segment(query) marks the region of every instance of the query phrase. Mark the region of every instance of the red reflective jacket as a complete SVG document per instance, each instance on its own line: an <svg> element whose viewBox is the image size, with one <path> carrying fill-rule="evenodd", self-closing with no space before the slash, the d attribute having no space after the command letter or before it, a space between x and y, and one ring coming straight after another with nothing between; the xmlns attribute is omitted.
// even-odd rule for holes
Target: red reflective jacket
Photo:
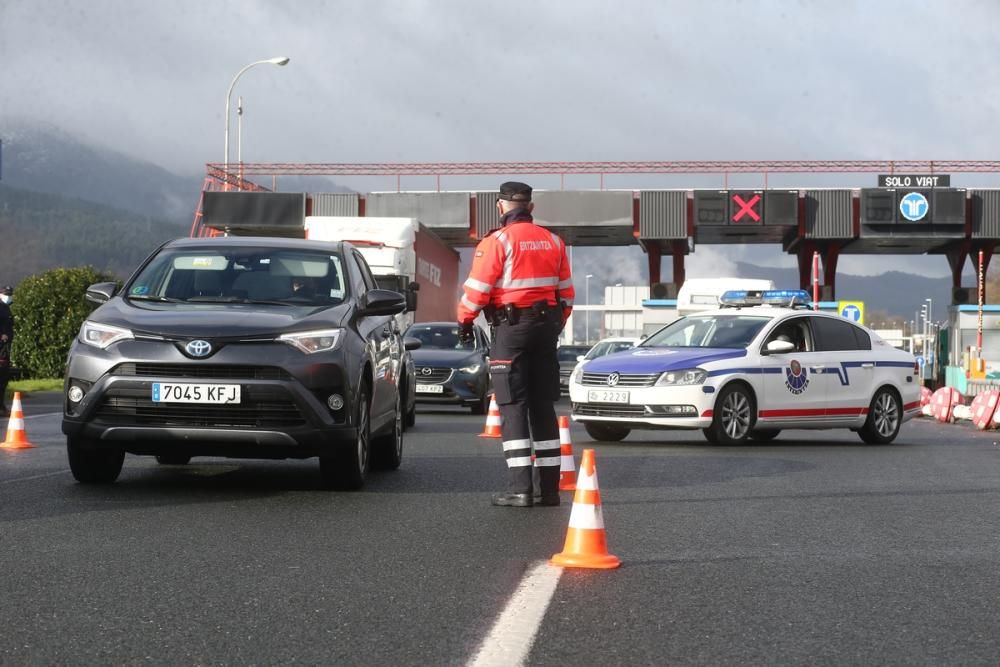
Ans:
<svg viewBox="0 0 1000 667"><path fill-rule="evenodd" d="M464 294L458 306L457 321L462 324L470 324L486 305L502 306L509 303L519 307L526 307L543 300L553 305L564 301L563 322L567 319L572 309L575 294L564 242L558 235L528 220L521 219L515 221L485 237L477 246L469 276L463 286Z"/></svg>

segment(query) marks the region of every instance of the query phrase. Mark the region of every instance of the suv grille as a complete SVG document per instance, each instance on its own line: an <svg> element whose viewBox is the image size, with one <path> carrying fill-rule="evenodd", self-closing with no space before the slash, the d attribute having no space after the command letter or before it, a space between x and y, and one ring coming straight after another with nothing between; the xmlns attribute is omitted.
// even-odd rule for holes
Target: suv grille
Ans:
<svg viewBox="0 0 1000 667"><path fill-rule="evenodd" d="M156 426L240 428L272 428L304 425L306 420L285 390L275 387L244 387L241 403L237 405L222 404L166 403L152 402L149 388L139 389L116 388L108 391L96 412L95 418L106 423L141 426Z"/></svg>
<svg viewBox="0 0 1000 667"><path fill-rule="evenodd" d="M416 382L421 384L436 383L442 383L448 381L454 369L446 368L424 367L417 367L415 371L416 376L415 378Z"/></svg>
<svg viewBox="0 0 1000 667"><path fill-rule="evenodd" d="M573 415L585 416L606 417L640 417L645 415L645 407L641 405L611 405L587 404L573 403L572 408Z"/></svg>
<svg viewBox="0 0 1000 667"><path fill-rule="evenodd" d="M139 363L124 363L117 366L111 371L111 375L137 377L167 377L209 379L284 380L291 380L291 375L279 367L206 364Z"/></svg>
<svg viewBox="0 0 1000 667"><path fill-rule="evenodd" d="M617 387L649 387L653 386L661 373L645 374L628 374L620 373L618 381L614 386ZM582 378L582 385L601 386L609 386L607 381L611 373L584 372Z"/></svg>

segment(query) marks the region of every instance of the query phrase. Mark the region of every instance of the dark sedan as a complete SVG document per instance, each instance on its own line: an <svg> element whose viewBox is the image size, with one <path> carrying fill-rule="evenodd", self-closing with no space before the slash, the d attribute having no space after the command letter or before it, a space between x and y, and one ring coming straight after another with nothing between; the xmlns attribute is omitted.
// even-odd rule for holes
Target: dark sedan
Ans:
<svg viewBox="0 0 1000 667"><path fill-rule="evenodd" d="M488 338L481 328L475 327L473 340L466 343L459 342L459 327L454 323L444 322L415 323L406 330L406 336L420 341L420 348L411 352L415 368L416 398L418 402L462 405L470 407L473 414L486 414L489 406L489 383Z"/></svg>
<svg viewBox="0 0 1000 667"><path fill-rule="evenodd" d="M557 350L557 356L559 364L560 382L560 387L562 391L569 392L569 379L574 369L579 362L579 358L585 355L590 349L590 345L562 345Z"/></svg>
<svg viewBox="0 0 1000 667"><path fill-rule="evenodd" d="M405 350L419 346L415 340L405 345L394 316L406 308L403 295L378 288L364 258L350 244L270 238L226 237L171 241L153 253L119 291L114 282L90 286L87 299L103 304L84 323L69 353L65 383L66 402L63 423L71 470L81 483L111 483L119 476L125 453L152 455L165 464L184 464L196 455L280 459L318 456L323 480L334 488L361 488L370 465L393 470L401 463L407 375Z"/></svg>

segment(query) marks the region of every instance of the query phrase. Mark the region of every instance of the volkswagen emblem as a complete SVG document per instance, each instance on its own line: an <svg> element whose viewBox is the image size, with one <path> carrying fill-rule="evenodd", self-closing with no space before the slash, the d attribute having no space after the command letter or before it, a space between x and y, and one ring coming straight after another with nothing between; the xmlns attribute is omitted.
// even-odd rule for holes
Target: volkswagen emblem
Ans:
<svg viewBox="0 0 1000 667"><path fill-rule="evenodd" d="M428 367L423 367L421 370L421 374L425 376L428 376L432 374L432 368Z"/></svg>
<svg viewBox="0 0 1000 667"><path fill-rule="evenodd" d="M606 381L608 386L615 386L619 383L620 376L618 372L613 372L609 374Z"/></svg>
<svg viewBox="0 0 1000 667"><path fill-rule="evenodd" d="M190 341L185 347L186 352L192 357L200 358L208 356L212 351L212 345L207 341L201 339Z"/></svg>

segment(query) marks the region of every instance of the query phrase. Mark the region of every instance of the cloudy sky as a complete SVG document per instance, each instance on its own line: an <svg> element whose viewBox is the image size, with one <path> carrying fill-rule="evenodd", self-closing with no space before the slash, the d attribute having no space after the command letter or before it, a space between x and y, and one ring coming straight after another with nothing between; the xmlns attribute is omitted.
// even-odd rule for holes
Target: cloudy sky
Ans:
<svg viewBox="0 0 1000 667"><path fill-rule="evenodd" d="M85 141L147 159L182 174L202 174L205 163L223 161L225 94L234 75L247 63L284 54L292 59L288 66L259 65L240 77L232 99L243 96L242 156L250 162L371 162L731 159L989 159L1000 154L1000 4L997 0L651 1L482 2L473 0L238 1L0 0L0 117L37 119L58 126ZM607 178L607 187L717 187L720 177L620 177ZM770 185L874 185L874 174L848 177L771 176ZM733 248L700 248L688 261L689 276L711 272L734 253ZM891 260L908 268L925 261L928 274L948 274L943 258ZM841 272L871 273L870 257L842 257ZM449 178L442 185L451 190L491 185L494 180ZM395 189L395 182L342 180L357 189ZM596 176L567 177L566 188L597 188ZM953 185L997 185L994 180L958 175ZM403 189L433 189L433 179L404 179ZM750 259L776 255L774 247L747 249ZM747 175L729 183L761 186L760 175ZM558 179L534 178L535 187L559 187ZM235 115L230 134L235 159Z"/></svg>

